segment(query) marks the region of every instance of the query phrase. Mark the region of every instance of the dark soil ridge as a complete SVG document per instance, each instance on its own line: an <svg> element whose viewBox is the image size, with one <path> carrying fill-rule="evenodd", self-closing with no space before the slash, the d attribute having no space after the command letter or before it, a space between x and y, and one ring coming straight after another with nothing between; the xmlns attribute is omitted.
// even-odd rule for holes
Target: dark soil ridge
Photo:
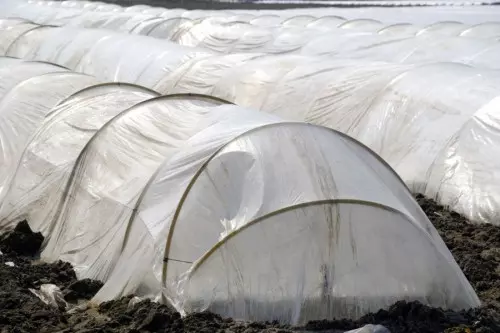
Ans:
<svg viewBox="0 0 500 333"><path fill-rule="evenodd" d="M208 312L191 314L183 318L174 310L167 306L146 300L131 305L132 296L104 303L96 308L67 311L48 306L30 292L29 288L37 289L43 284L55 284L61 289L66 301L74 306L83 300L91 299L102 285L99 281L84 280L78 281L70 264L59 261L51 264L38 262L36 256L44 239L41 234L32 232L26 221L21 222L13 232L0 238L0 325L0 333L84 333L97 332L106 333L187 332L248 333L280 333L312 331L340 332L357 328L367 324L379 324L385 326L393 333L435 333L439 332L454 333L500 333L500 226L468 224L466 219L456 213L448 211L431 200L417 195L417 200L436 227L467 277L478 293L483 303L481 308L458 312L427 307L417 302L398 302L388 309L367 315L357 321L343 320L310 322L302 328L280 326L275 323L252 323L223 319L219 316Z"/></svg>

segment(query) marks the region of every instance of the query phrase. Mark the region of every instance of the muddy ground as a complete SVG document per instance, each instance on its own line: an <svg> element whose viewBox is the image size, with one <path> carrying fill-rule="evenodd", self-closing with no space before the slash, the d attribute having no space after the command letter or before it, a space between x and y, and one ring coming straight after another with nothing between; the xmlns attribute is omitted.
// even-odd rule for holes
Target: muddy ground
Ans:
<svg viewBox="0 0 500 333"><path fill-rule="evenodd" d="M425 306L415 302L398 302L388 310L368 315L355 322L347 320L310 322L302 328L282 327L271 324L237 322L232 320L224 320L212 313L200 313L181 318L178 313L166 306L146 301L131 305L131 296L103 304L99 307L67 313L64 301L59 302L59 309L46 305L31 292L30 288L37 289L43 284L54 284L60 287L65 301L74 305L92 297L102 285L98 281L78 281L70 265L62 262L50 264L40 262L36 257L43 239L41 235L32 233L27 223L20 223L14 232L0 237L0 329L0 333L22 333L29 332L52 333L81 333L100 332L104 333L125 332L134 333L157 332L204 332L233 333L318 331L349 330L371 323L385 325L392 333L403 332L419 333L436 332L457 333L461 332L500 333L500 227L485 225L480 226L468 224L460 215L446 210L432 201L419 196L417 200L441 234L457 261L483 301L483 307L460 312L446 311Z"/></svg>

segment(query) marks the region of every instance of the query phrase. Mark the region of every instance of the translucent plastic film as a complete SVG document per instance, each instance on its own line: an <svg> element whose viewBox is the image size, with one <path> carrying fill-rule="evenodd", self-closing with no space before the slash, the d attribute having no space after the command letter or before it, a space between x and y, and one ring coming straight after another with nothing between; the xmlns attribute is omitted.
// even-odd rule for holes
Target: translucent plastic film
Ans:
<svg viewBox="0 0 500 333"><path fill-rule="evenodd" d="M5 42L5 53L10 56L31 60L51 62L78 72L94 76L103 81L109 81L135 83L153 87L159 79L165 76L188 60L200 56L211 55L210 51L188 47L147 37L122 34L108 30L101 30L74 28L69 27L61 28L37 26L26 31L22 30L13 34L17 37L11 42ZM20 25L16 25L14 29L19 29ZM134 45L133 49L129 45Z"/></svg>
<svg viewBox="0 0 500 333"><path fill-rule="evenodd" d="M236 139L214 155L199 174L192 180L192 184L180 203L169 238L166 253L167 260L166 288L180 278L178 274L188 262L194 262L210 249L221 239L243 227L252 220L287 207L318 200L356 198L363 201L381 203L404 213L444 250L445 255L453 262L439 236L422 213L403 184L390 168L358 143L331 130L303 124L285 124L255 130ZM275 168L274 159L288 161L293 167ZM269 142L280 142L280 145L269 145Z"/></svg>
<svg viewBox="0 0 500 333"><path fill-rule="evenodd" d="M6 66L0 67L0 99L3 98L8 91L23 81L36 76L45 74L50 73L67 72L67 70L58 66L51 64L36 62L26 62L22 61L22 62L17 63L13 66Z"/></svg>
<svg viewBox="0 0 500 333"><path fill-rule="evenodd" d="M112 118L130 107L147 99L157 96L154 92L138 87L119 84L106 84L91 87L77 92L53 109L27 144L17 168L12 169L15 174L5 190L0 213L0 219L1 229L14 227L18 221L26 218L29 222L32 229L41 232L49 240L55 229L54 218L61 208L62 201L65 196L65 190L77 158L87 143L99 129Z"/></svg>
<svg viewBox="0 0 500 333"><path fill-rule="evenodd" d="M66 72L51 73L30 78L13 87L0 101L0 180L0 201L3 197L3 187L15 171L24 148L28 140L40 125L50 110L63 100L75 92L89 86L98 83L96 79L82 74Z"/></svg>
<svg viewBox="0 0 500 333"><path fill-rule="evenodd" d="M100 301L131 293L144 293L151 297L170 296L174 297L178 290L170 288L164 292L162 284L163 264L166 240L171 227L172 219L182 198L192 179L208 159L222 146L244 132L266 124L280 122L278 118L256 112L231 105L223 105L211 111L204 129L186 141L182 149L161 165L145 187L141 196L136 204L136 213L131 217L126 238L115 266L107 282L95 297Z"/></svg>
<svg viewBox="0 0 500 333"><path fill-rule="evenodd" d="M459 309L479 303L457 266L442 255L440 249L424 233L403 215L386 207L353 201L314 203L289 208L250 223L246 227L224 239L194 265L181 285L187 311L211 310L229 317L297 323L303 323L309 320L328 318L355 318L388 306L400 299L416 299L426 304Z"/></svg>
<svg viewBox="0 0 500 333"><path fill-rule="evenodd" d="M484 105L499 94L500 77L496 71L486 71L459 64L441 63L422 65L398 65L376 62L337 60L320 61L301 56L284 55L248 57L238 54L191 60L190 65L178 69L171 76L172 80L165 79L156 86L159 91L199 92L211 94L234 102L278 115L284 118L308 122L333 128L352 136L367 145L389 162L415 192L423 192L428 180L427 174L441 150L456 132ZM496 223L494 219L484 219L480 208L471 202L464 203L461 212L479 212L466 215L475 221ZM448 187L446 191L454 191ZM472 210L467 207L476 207Z"/></svg>
<svg viewBox="0 0 500 333"><path fill-rule="evenodd" d="M500 176L500 123L500 98L498 96L479 110L460 128L443 148L429 172L429 177L425 194L438 200L451 209L467 216L472 216L477 221L498 221L500 217L500 184L497 180Z"/></svg>
<svg viewBox="0 0 500 333"><path fill-rule="evenodd" d="M19 22L8 20L2 20L0 27L0 55L6 55L10 46L18 37L27 32L33 29L38 27L38 25L31 23Z"/></svg>
<svg viewBox="0 0 500 333"><path fill-rule="evenodd" d="M451 61L467 63L476 55L485 51L499 42L500 35L499 22L479 22L472 24L466 24L456 21L445 21L421 24L399 22L395 24L367 17L348 19L323 13L319 15L307 15L284 11L272 15L261 13L255 15L242 13L238 16L228 11L211 12L207 11L177 11L157 9L151 10L127 11L120 7L103 9L96 8L74 9L26 4L11 12L8 16L19 15L40 24L52 24L62 26L80 28L105 29L171 40L182 45L200 47L216 52L228 53L241 52L273 53L294 52L313 55L324 55L401 62ZM492 60L480 64L490 68L498 68L498 63Z"/></svg>
<svg viewBox="0 0 500 333"><path fill-rule="evenodd" d="M221 105L219 101L191 96L179 97L173 96L151 100L135 106L114 118L95 135L82 152L75 165L69 187L69 195L57 220L58 225L42 255L50 259L61 258L73 263L75 269L80 277L97 279L105 281L122 247L129 220L136 203L148 181L163 161L168 160L176 153L183 148L187 140L205 127L213 109Z"/></svg>

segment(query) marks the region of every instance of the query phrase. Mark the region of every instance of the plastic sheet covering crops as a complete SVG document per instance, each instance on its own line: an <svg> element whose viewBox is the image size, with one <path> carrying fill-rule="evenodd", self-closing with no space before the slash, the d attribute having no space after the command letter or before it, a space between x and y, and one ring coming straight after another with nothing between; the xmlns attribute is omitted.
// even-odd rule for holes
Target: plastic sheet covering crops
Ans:
<svg viewBox="0 0 500 333"><path fill-rule="evenodd" d="M398 178L379 160L356 142L330 130L303 124L281 123L234 132L224 120L189 139L186 148L162 164L146 186L135 206L135 212L130 220L122 252L106 285L96 297L102 299L139 288L143 293L157 295L159 281L163 282L166 298L180 309L186 311L212 310L234 317L297 323L316 318L357 317L376 308L406 297L453 307L436 286L446 285L447 293L460 294L453 302L471 302L475 295L464 293L462 278L456 278L456 269L445 263L452 260L439 238ZM377 258L390 257L395 266L374 263L373 235L380 235ZM292 167L266 163L269 157L295 161ZM388 222L371 224L367 230L353 220L366 221L367 217ZM249 119L240 116L230 122L249 129ZM401 241L395 251L394 244L385 246L388 233ZM437 270L450 270L443 279L428 273ZM395 257L411 255L415 260L402 262ZM371 183L366 187L352 185L362 180ZM327 302L328 313L315 311ZM343 172L355 168L356 174ZM201 288L201 278L208 288Z"/></svg>
<svg viewBox="0 0 500 333"><path fill-rule="evenodd" d="M450 61L488 68L499 68L496 58L500 56L500 41L496 38L477 38L472 34L466 36L437 34L425 29L421 30L410 36L393 29L394 26L385 27L374 33L359 32L346 28L342 25L338 28L328 28L320 22L308 28L289 26L270 29L259 27L248 23L215 17L201 20L171 19L162 21L157 18L149 18L142 21L128 21L125 31L143 32L155 37L162 37L182 45L194 47L219 53L232 53L245 52L274 54L279 53L295 53L307 55L387 61L402 63L422 63L442 61ZM50 46L59 45L70 36L77 35L89 36L91 33L84 30L72 30L72 35L64 34L70 28L58 29L45 29L25 32L26 25L15 22L8 32L4 32L9 38L4 41L5 54L20 57L36 55L39 44ZM92 35L102 34L101 43L114 50L121 50L127 46L117 47L118 40L126 38L127 43L144 44L146 50L152 48L174 48L168 44L146 38L142 39L121 35L103 31L99 33L94 31ZM483 31L497 26L500 37L500 23L485 23ZM479 25L474 27L464 27L464 33L483 27ZM81 51L87 50L84 42L75 42L74 45L80 45ZM26 45L30 45L31 53L27 53ZM13 36L19 37L16 41Z"/></svg>
<svg viewBox="0 0 500 333"><path fill-rule="evenodd" d="M1 2L6 12L12 16L21 13L36 18L47 18L47 12L57 11L61 17L65 17L72 13L91 13L95 16L124 15L144 15L169 18L174 17L183 17L193 19L215 16L237 16L245 18L252 16L258 18L257 22L275 25L284 23L291 24L302 24L313 18L329 15L337 15L353 19L368 19L391 23L397 23L404 21L424 26L442 21L453 21L464 22L471 25L483 22L498 20L499 9L494 6L472 6L473 2L454 2L442 3L439 7L437 2L425 3L432 6L415 7L416 2L406 1L392 1L388 2L391 8L387 8L387 1L385 7L359 8L311 8L288 10L261 10L257 12L253 10L191 10L154 7L143 5L124 7L90 1L41 1L5 0ZM398 8L401 3L414 5L411 9L403 7ZM355 1L348 2L342 1L344 5L353 5ZM380 5L384 1L374 2L370 4ZM366 5L367 1L361 1Z"/></svg>
<svg viewBox="0 0 500 333"><path fill-rule="evenodd" d="M391 164L415 193L425 191L426 186L439 187L438 183L431 183L428 173L441 157L445 145L481 107L500 94L500 74L494 71L485 71L458 64L442 63L423 65L398 65L374 62L338 60L315 60L302 56L267 56L235 54L196 59L182 67L154 87L157 91L192 92L209 94L232 101L240 105L256 108L290 119L294 119L330 127L353 136L373 149ZM452 208L476 221L485 222L498 222L498 206L500 202L500 193L483 180L473 176L474 172L464 168L456 171L463 177L471 179L470 186L446 190L464 197L461 201L450 203ZM470 193L471 187L478 189L487 200L479 201L468 199L464 193Z"/></svg>
<svg viewBox="0 0 500 333"><path fill-rule="evenodd" d="M477 216L484 221L498 219L497 213L500 209L500 202L487 194L500 192L500 184L495 180L499 178L500 162L497 156L500 156L500 98L497 97L479 110L459 129L442 149L437 160L433 164L429 172L429 182L425 194L434 197L439 196L442 202L453 207L462 207L466 209L465 213L470 216Z"/></svg>
<svg viewBox="0 0 500 333"><path fill-rule="evenodd" d="M420 45L403 38L404 45L393 41L365 49L363 45L375 36L366 35L367 39L341 39L336 41L346 49L364 55L355 60L347 60L341 55L328 57L294 54L236 53L225 55L215 55L211 51L181 46L152 38L121 34L106 30L75 29L69 35L66 28L42 27L20 35L8 48L8 54L46 61L52 61L105 80L122 81L144 85L162 93L197 93L213 95L238 104L277 114L282 117L331 127L349 134L371 147L391 164L414 191L426 191L426 186L440 188L437 184L429 184L429 166L443 160L439 155L445 144L476 111L499 94L499 76L497 72L455 64L431 62L451 58L483 67L494 67L500 55L500 47L483 40L462 37L438 38L420 37ZM477 201L464 193L470 193L470 187L457 188L443 187L435 194L438 201L443 196L462 197L459 201L444 202L473 221L497 223L499 214L496 208L500 202L500 194L477 177L472 177L470 183L486 200ZM467 50L467 44L479 45L476 50L491 45L477 54L462 57L457 50ZM374 61L368 58L392 58L396 63ZM461 176L470 178L472 174L465 169L460 169ZM429 47L441 43L444 49ZM138 47L126 49L131 42ZM317 45L331 45L336 43L326 42ZM417 65L422 62L431 64Z"/></svg>
<svg viewBox="0 0 500 333"><path fill-rule="evenodd" d="M20 162L6 189L0 212L2 228L8 228L26 217L34 229L42 231L47 237L42 257L50 260L63 259L73 263L80 278L98 278L106 282L95 299L101 301L132 293L168 301L184 312L209 308L223 315L256 320L275 319L290 323L343 315L354 318L404 298L417 299L427 304L458 309L479 305L478 299L441 239L398 176L376 155L353 139L327 128L284 121L272 115L242 108L211 97L196 95L173 95L158 97L154 92L129 84L102 84L85 88L71 95L50 111L23 151ZM204 272L211 289L200 289L200 272ZM254 262L251 255L269 253L266 260ZM329 313L316 312L316 307L329 304ZM224 285L217 282L219 272L227 272ZM243 278L238 274L243 266L250 273ZM229 256L221 251L234 247ZM285 164L275 163L276 159L289 161ZM224 263L213 270L215 262ZM282 276L296 276L285 281ZM345 282L346 273L353 278Z"/></svg>
<svg viewBox="0 0 500 333"><path fill-rule="evenodd" d="M315 16L283 11L272 15L266 14L235 14L229 11L214 12L206 11L145 10L133 11L100 10L92 9L79 10L41 5L25 5L13 6L6 13L7 17L20 15L39 23L92 28L102 28L169 39L183 45L203 47L218 52L226 53L237 52L258 52L271 53L296 52L315 55L319 54L402 62L453 61L498 68L498 63L491 55L488 62L474 59L493 48L496 55L500 56L498 41L500 37L500 22L489 22L469 24L452 21L447 21L430 24L394 24L372 19L348 19L336 16ZM56 17L47 21L40 12L54 12Z"/></svg>
<svg viewBox="0 0 500 333"><path fill-rule="evenodd" d="M9 46L21 35L31 30L39 27L39 25L31 23L27 23L8 19L10 20L1 20L0 33L0 55L6 55Z"/></svg>
<svg viewBox="0 0 500 333"><path fill-rule="evenodd" d="M79 72L94 76L103 81L111 81L135 83L150 87L155 85L159 80L190 59L211 54L208 50L184 47L167 41L159 41L155 39L116 33L109 30L78 29L45 27L39 27L25 33L19 32L12 43L0 41L0 45L4 45L7 55L19 58L52 62Z"/></svg>
<svg viewBox="0 0 500 333"><path fill-rule="evenodd" d="M0 161L0 201L2 197L4 185L17 166L22 151L29 138L42 122L49 111L59 102L73 93L87 86L96 84L97 80L92 77L81 74L65 71L60 67L37 63L19 61L18 65L12 65L7 68L0 69L0 85L3 91L0 95Z"/></svg>
<svg viewBox="0 0 500 333"><path fill-rule="evenodd" d="M100 84L80 91L72 95L55 107L38 129L24 149L18 166L8 187L4 192L5 196L0 209L0 223L2 229L12 227L14 222L24 219L29 220L31 227L50 238L54 227L53 221L64 198L64 191L70 178L75 162L89 140L102 126L115 116L129 108L143 101L157 96L158 94L138 86L119 84Z"/></svg>

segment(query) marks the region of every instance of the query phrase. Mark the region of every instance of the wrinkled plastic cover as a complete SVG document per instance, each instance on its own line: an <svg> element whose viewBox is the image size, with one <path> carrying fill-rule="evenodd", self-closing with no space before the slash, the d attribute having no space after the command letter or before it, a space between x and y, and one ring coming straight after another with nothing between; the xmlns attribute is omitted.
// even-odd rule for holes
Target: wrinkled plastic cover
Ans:
<svg viewBox="0 0 500 333"><path fill-rule="evenodd" d="M474 113L497 95L497 73L486 73L461 65L439 64L424 66L415 63L442 59L422 47L442 42L451 52L444 52L443 59L465 55L469 46L483 54L485 41L463 42L454 23L441 25L401 43L422 42L395 65L370 61L390 56L383 45L402 42L392 36L373 36L384 27L372 19L339 23L337 32L346 42L346 48L359 56L358 60L325 57L294 54L270 56L253 52L216 57L211 51L195 50L152 38L124 35L107 30L78 39L83 30L75 29L72 39L86 41L83 51L64 34L64 28L41 27L23 34L8 46L7 53L37 60L56 59L61 55L79 71L110 80L143 81L163 92L208 92L267 112L262 112L190 96L145 101L156 94L142 89L127 89L111 98L107 111L100 110L109 91L96 87L77 93L52 110L23 153L22 164L13 177L0 212L4 224L26 215L48 236L43 258L67 260L74 264L79 277L99 278L106 282L95 300L106 300L130 293L171 301L181 312L210 309L224 316L295 323L338 316L355 318L404 298L417 299L428 305L459 309L479 305L478 298L437 233L398 176L378 157L354 140L324 127L282 121L280 117L319 124L342 130L368 144L393 165L408 184L419 184L452 136L469 121ZM252 28L249 39L270 53L290 48L299 53L310 34L296 32L315 21L309 16L268 21L273 38L262 44L261 28ZM172 39L187 34L195 44L200 41L232 51L235 38L220 19L196 20L203 13L189 12L190 21L183 22ZM109 11L117 7L90 4L100 15L91 26L116 26ZM6 83L0 86L2 95L18 84L17 78L5 71ZM411 144L422 139L427 159ZM217 29L207 40L198 26ZM228 26L242 32L249 24L229 22ZM148 31L151 22L134 24L134 29ZM405 164L422 163L415 175ZM16 74L29 80L31 74L22 67ZM128 69L129 62L146 54L142 47L151 52ZM438 133L431 123L451 125ZM126 51L127 42L133 42L137 49ZM48 21L52 14L46 10L42 18ZM397 128L404 125L406 140ZM478 119L491 119L478 112ZM434 39L435 31L445 32Z"/></svg>
<svg viewBox="0 0 500 333"><path fill-rule="evenodd" d="M269 56L234 54L194 59L154 87L159 91L190 92L210 94L232 101L240 105L256 108L289 119L299 120L330 127L355 137L381 155L401 176L414 192L424 192L426 184L439 189L439 184L428 178L428 172L437 162L440 152L454 135L481 107L500 94L500 77L496 71L489 72L458 64L440 63L425 65L401 65L353 60L314 60L304 56L291 55ZM473 200L462 192L455 193L454 188L446 187L452 196L462 195L462 207L458 210L474 221L494 223L499 220L492 215L493 208L475 204ZM480 181L478 190L490 201L498 202L500 193L482 187Z"/></svg>
<svg viewBox="0 0 500 333"><path fill-rule="evenodd" d="M75 92L91 85L96 84L97 80L92 77L76 73L63 72L35 76L21 82L9 90L0 101L0 180L0 201L4 195L3 188L15 171L24 148L29 139L43 121L50 110L63 100ZM36 63L29 64L36 67Z"/></svg>
<svg viewBox="0 0 500 333"><path fill-rule="evenodd" d="M474 216L479 221L498 221L500 217L500 184L497 180L500 176L500 132L500 97L497 97L476 112L452 137L442 149L429 171L429 179L425 194L438 200L452 209L466 216Z"/></svg>
<svg viewBox="0 0 500 333"><path fill-rule="evenodd" d="M166 10L159 8L132 10L116 7L76 9L72 8L46 6L41 4L6 5L7 16L20 16L41 24L53 24L85 28L99 28L169 39L183 45L202 47L216 52L229 53L238 51L264 53L298 52L304 54L345 56L351 58L366 58L402 62L451 61L468 63L476 54L484 52L500 39L500 23L488 21L465 24L457 21L429 22L416 22L401 24L368 18L356 18L348 19L338 16L302 14L298 11L283 11L272 14L261 12L255 15L239 11L237 15L229 11L185 11ZM474 64L498 69L498 63L492 59L487 62L474 62ZM413 17L400 17L401 20L413 21Z"/></svg>
<svg viewBox="0 0 500 333"><path fill-rule="evenodd" d="M51 62L78 72L94 76L99 80L134 83L152 87L162 78L169 75L176 68L188 60L213 54L210 51L182 46L166 41L160 41L156 39L117 33L109 30L101 30L74 28L58 28L37 26L28 28L23 24L18 24L13 27L12 37L0 41L0 52L4 48L4 55L31 60ZM4 32L0 28L0 34ZM133 49L129 45L134 45ZM143 53L147 49L147 54Z"/></svg>
<svg viewBox="0 0 500 333"><path fill-rule="evenodd" d="M13 228L18 221L26 218L29 222L32 229L42 232L48 242L55 228L54 219L60 211L65 191L77 159L87 143L100 128L117 115L140 102L158 95L139 87L108 84L85 89L73 95L52 110L44 122L33 136L24 150L18 166L10 182L0 209L0 225L2 229Z"/></svg>
<svg viewBox="0 0 500 333"><path fill-rule="evenodd" d="M354 142L325 129L312 128L308 130L302 125L289 125L250 133L226 146L214 156L195 180L176 215L175 225L171 228L166 254L166 287L182 294L169 298L181 309L187 312L209 310L238 318L298 323L321 318L354 318L390 305L398 299L418 299L426 304L459 309L474 301L475 295L441 241L397 177L379 160ZM266 156L294 162L293 170L285 168L276 169L265 164ZM389 239L403 239L396 250L383 239L392 234ZM381 266L373 256L387 259L391 266ZM341 203L314 204L333 197ZM371 221L384 221L364 229L368 216ZM379 233L380 244L368 239ZM283 139L278 149L269 143ZM183 279L183 273L193 261L193 266ZM307 161L321 166L315 170ZM409 262L402 258L411 255L413 259ZM320 245L311 248L311 240ZM332 290L333 294L324 295L325 290ZM352 186L361 181L365 186ZM347 172L356 168L356 174ZM294 178L292 173L302 175Z"/></svg>
<svg viewBox="0 0 500 333"><path fill-rule="evenodd" d="M124 100L137 103L147 91L127 85L103 85L89 88L71 96L51 112L24 152L20 169L14 178L2 209L7 224L17 217L28 215L47 236L42 257L50 260L64 259L74 264L79 277L99 279L107 282L95 299L104 300L130 293L156 298L164 297L183 312L204 309L239 318L299 323L331 316L358 317L402 298L417 299L429 305L458 309L479 305L478 299L437 233L396 174L378 157L355 141L330 129L299 123L287 123L274 116L196 96L171 96L144 102L124 110ZM313 258L307 266L297 264L286 244ZM256 256L270 258L257 263L240 248L259 243ZM199 280L225 281L216 275L222 274L227 283L215 283L210 289L200 288ZM236 262L221 250L232 249L231 255L243 254ZM391 266L378 265L390 251ZM315 249L325 255L319 255L310 248L312 238L320 246ZM254 268L243 281L239 274L244 269ZM394 239L403 239L402 244L385 241L388 234ZM327 302L328 313L313 310ZM285 165L265 163L277 160L291 161ZM297 278L283 282L281 277L291 275ZM112 107L109 113L102 112L102 105ZM252 233L257 227L261 245ZM407 259L412 253L415 262L410 266ZM378 235L377 240L366 240L368 236ZM28 63L36 68L44 63ZM367 217L374 223L366 227ZM197 274L206 271L203 279Z"/></svg>
<svg viewBox="0 0 500 333"><path fill-rule="evenodd" d="M261 320L277 320L296 323L325 317L325 313L298 306L308 300L313 308L319 304L314 292L315 279L310 271L320 270L324 262L341 265L331 279L354 273L352 265L360 265L358 280L349 280L338 285L338 291L349 305L341 315L354 318L405 297L442 307L462 308L478 302L477 297L436 232L400 180L383 162L352 140L323 128L300 124L260 125L256 128L240 109L228 127L227 122L222 120L191 138L183 149L163 163L145 188L127 229L124 246L104 288L95 296L98 301L137 291L159 300L162 283L166 289L163 295L181 311L213 310L225 316ZM399 256L390 243L380 240L391 254L391 266L373 270L381 274L368 275L358 259L365 255L366 265L377 265L373 256L384 258L385 253L375 254L366 237L374 233L406 235L403 242L407 247L401 254L422 253L415 266ZM345 247L345 251L333 257L324 256L321 263L311 261L312 269L304 268L302 260L296 260L290 247L277 246L277 257L267 252L280 241L295 247L300 239L305 245L298 252L316 257L315 253L305 250L320 234L325 237L325 245L317 249ZM316 215L306 207L323 198L344 198L362 214L358 216L354 207L342 215ZM256 244L256 235L244 237L260 217L263 228L257 231L260 239L270 242L254 250L248 248L232 251L228 256L218 253L235 242L240 246L251 247ZM281 230L272 222L277 211L304 203L303 214L296 214L297 231L291 232L293 217L276 218ZM366 221L366 215L375 221L383 221L364 231L359 225L363 245L357 246L358 239L350 228L351 220ZM266 155L293 162L293 169L274 164L265 166ZM268 308L257 310L261 302L275 306L278 299L287 300L279 305L282 312ZM329 232L321 229L324 225L318 221L330 221L339 225ZM248 280L242 280L241 271L231 272L246 266L250 271ZM348 155L357 169L363 164L367 167L352 175ZM296 263L283 271L277 268L280 261ZM255 265L255 258L274 257L268 265L260 259ZM374 182L369 186L351 186L357 182ZM323 154L326 149L340 149L336 154ZM296 276L287 285L281 276ZM358 284L371 286L356 294ZM204 276L195 274L198 269L209 272ZM357 188L370 188L374 192L356 191ZM249 255L260 249L264 251L256 256ZM332 306L330 315L337 315ZM248 298L242 303L241 294ZM342 164L335 156L342 156ZM298 173L304 177L292 177ZM236 126L240 121L242 128Z"/></svg>
<svg viewBox="0 0 500 333"><path fill-rule="evenodd" d="M73 177L68 185L70 190L57 221L57 227L41 256L53 260L59 257L73 263L75 270L80 276L106 281L108 272L113 266L124 239L126 228L136 202L148 181L162 162L184 147L185 142L204 127L211 109L218 106L220 102L210 100L206 101L190 97L182 99L176 97L153 100L133 107L114 118L95 135L82 152L75 165ZM99 228L87 221L99 221Z"/></svg>

